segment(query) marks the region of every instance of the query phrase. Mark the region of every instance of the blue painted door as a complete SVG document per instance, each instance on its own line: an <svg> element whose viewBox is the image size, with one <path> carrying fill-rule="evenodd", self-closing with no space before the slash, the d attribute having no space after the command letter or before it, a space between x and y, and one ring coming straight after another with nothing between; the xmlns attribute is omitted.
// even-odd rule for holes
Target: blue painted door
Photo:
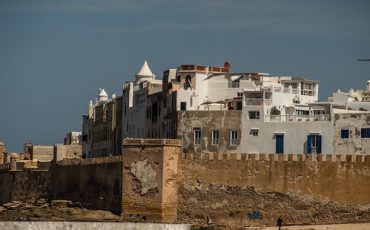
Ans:
<svg viewBox="0 0 370 230"><path fill-rule="evenodd" d="M276 136L276 153L284 153L284 135L278 134Z"/></svg>

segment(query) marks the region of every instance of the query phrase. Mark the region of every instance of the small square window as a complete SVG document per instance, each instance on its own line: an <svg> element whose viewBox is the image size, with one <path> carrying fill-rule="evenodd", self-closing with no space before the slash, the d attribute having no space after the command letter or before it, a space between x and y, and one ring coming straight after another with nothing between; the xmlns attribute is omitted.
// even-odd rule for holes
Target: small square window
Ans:
<svg viewBox="0 0 370 230"><path fill-rule="evenodd" d="M361 131L361 138L370 138L370 128L362 128Z"/></svg>
<svg viewBox="0 0 370 230"><path fill-rule="evenodd" d="M249 111L248 115L249 113L249 119L260 119L260 115L259 111Z"/></svg>
<svg viewBox="0 0 370 230"><path fill-rule="evenodd" d="M259 132L259 130L257 129L251 129L250 134L250 135L254 136L258 136Z"/></svg>
<svg viewBox="0 0 370 230"><path fill-rule="evenodd" d="M341 138L344 139L348 139L349 137L349 130L347 129L342 129L341 132Z"/></svg>

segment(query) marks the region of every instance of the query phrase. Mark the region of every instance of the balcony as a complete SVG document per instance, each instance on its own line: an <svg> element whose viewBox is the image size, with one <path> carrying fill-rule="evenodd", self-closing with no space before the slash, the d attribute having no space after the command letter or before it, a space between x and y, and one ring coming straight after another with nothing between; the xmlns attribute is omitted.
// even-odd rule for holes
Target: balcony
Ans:
<svg viewBox="0 0 370 230"><path fill-rule="evenodd" d="M315 90L307 89L301 89L301 95L312 96L316 96L316 94Z"/></svg>
<svg viewBox="0 0 370 230"><path fill-rule="evenodd" d="M228 88L239 88L240 86L240 85L239 81L230 81L232 82L228 82Z"/></svg>
<svg viewBox="0 0 370 230"><path fill-rule="evenodd" d="M306 122L325 121L330 121L331 119L331 115L329 114L321 114L319 115L309 115L305 116L299 115L265 115L265 121L268 122Z"/></svg>
<svg viewBox="0 0 370 230"><path fill-rule="evenodd" d="M246 98L245 100L246 104L245 102L246 105L255 106L259 106L266 105L268 106L272 104L272 99L268 99L256 98Z"/></svg>

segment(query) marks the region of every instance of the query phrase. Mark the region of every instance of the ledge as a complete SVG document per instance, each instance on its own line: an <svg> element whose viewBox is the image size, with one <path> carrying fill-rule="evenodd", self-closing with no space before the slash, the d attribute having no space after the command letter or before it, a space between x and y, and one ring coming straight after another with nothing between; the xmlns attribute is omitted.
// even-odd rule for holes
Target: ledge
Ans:
<svg viewBox="0 0 370 230"><path fill-rule="evenodd" d="M124 139L123 142L123 146L172 146L181 147L181 140L175 139Z"/></svg>

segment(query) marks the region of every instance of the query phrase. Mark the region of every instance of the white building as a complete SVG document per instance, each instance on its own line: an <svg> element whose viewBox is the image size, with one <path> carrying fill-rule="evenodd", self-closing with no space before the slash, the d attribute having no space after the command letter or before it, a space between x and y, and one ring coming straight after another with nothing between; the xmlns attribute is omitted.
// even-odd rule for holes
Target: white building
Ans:
<svg viewBox="0 0 370 230"><path fill-rule="evenodd" d="M347 92L343 92L340 90L336 91L338 92L333 93L332 97L330 97L327 99L337 105L341 105L345 107L346 109L355 110L366 111L370 111L370 80L366 82L366 86L365 90L360 90L362 89L355 90L351 89Z"/></svg>
<svg viewBox="0 0 370 230"><path fill-rule="evenodd" d="M294 78L288 81L301 81L298 85L305 85L304 90L300 89L296 90L292 87L287 88L286 81L280 81L284 86L276 92L275 88L262 88L256 91L244 90L244 104L242 115L242 131L241 152L264 153L288 153L292 154L296 153L353 154L370 154L370 113L362 111L358 111L347 109L348 101L342 100L343 103L338 103L338 100L326 102L317 102L317 97L318 87L317 82ZM362 106L367 102L361 101ZM338 98L336 93L334 98Z"/></svg>
<svg viewBox="0 0 370 230"><path fill-rule="evenodd" d="M346 103L324 102L318 102L319 82L301 77L281 76L270 76L266 73L231 73L229 64L225 63L224 67L197 65L182 65L177 68L164 71L162 80L157 80L146 61L132 80L124 84L122 96L110 101L107 95L99 95L99 101L94 104L90 103L89 114L84 117L83 133L88 135L84 144L87 151L99 151L93 156L101 156L112 152L113 147L109 149L104 147L104 143L110 139L98 138L108 124L115 136L113 144L115 151L118 155L117 143L119 138L174 138L183 139L183 152L220 152L273 153L321 153L330 154L338 152L352 154L370 154L370 125L367 121L368 113L358 113L346 109ZM114 122L104 123L104 117L98 121L96 120L110 103L115 104L114 110L116 114ZM354 123L350 116L358 118L359 122ZM367 95L365 91L360 95ZM340 97L333 97L335 101ZM121 110L121 116L117 115Z"/></svg>

